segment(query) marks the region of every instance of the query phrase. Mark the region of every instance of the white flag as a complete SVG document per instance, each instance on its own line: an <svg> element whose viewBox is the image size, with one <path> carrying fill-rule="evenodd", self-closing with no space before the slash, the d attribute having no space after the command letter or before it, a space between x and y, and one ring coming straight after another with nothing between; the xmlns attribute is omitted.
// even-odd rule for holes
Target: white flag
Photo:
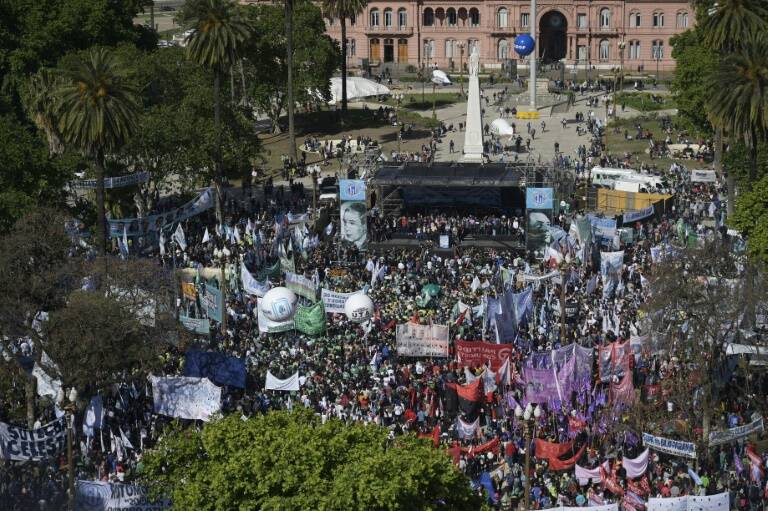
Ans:
<svg viewBox="0 0 768 511"><path fill-rule="evenodd" d="M185 251L187 246L184 232L181 223L179 223L173 235L172 234L172 239L178 244L182 251Z"/></svg>
<svg viewBox="0 0 768 511"><path fill-rule="evenodd" d="M165 250L165 239L163 230L161 228L159 236L159 249L160 255L161 257L165 256L166 251Z"/></svg>
<svg viewBox="0 0 768 511"><path fill-rule="evenodd" d="M118 427L119 429L121 441L124 447L130 449L135 450L135 449L130 441L123 431L122 428Z"/></svg>
<svg viewBox="0 0 768 511"><path fill-rule="evenodd" d="M202 242L204 244L210 241L210 236L208 230L206 226Z"/></svg>
<svg viewBox="0 0 768 511"><path fill-rule="evenodd" d="M480 288L481 284L479 278L476 276L475 276L471 284L471 291L474 292L475 292Z"/></svg>
<svg viewBox="0 0 768 511"><path fill-rule="evenodd" d="M258 297L263 297L270 288L271 286L268 279L265 279L264 282L260 282L254 278L247 268L244 263L241 266L241 278L243 289L247 294L254 295Z"/></svg>
<svg viewBox="0 0 768 511"><path fill-rule="evenodd" d="M300 386L298 371L288 378L286 379L278 379L268 370L266 377L265 390L292 391L298 391Z"/></svg>
<svg viewBox="0 0 768 511"><path fill-rule="evenodd" d="M129 252L128 240L127 231L127 224L124 224L124 227L122 239L122 246L120 247L123 257L127 257L127 256Z"/></svg>

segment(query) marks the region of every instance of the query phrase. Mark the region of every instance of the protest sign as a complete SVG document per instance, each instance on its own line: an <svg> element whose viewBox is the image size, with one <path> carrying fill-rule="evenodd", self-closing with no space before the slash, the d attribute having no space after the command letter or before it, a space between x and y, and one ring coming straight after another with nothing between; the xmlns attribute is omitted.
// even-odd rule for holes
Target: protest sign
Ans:
<svg viewBox="0 0 768 511"><path fill-rule="evenodd" d="M709 435L709 442L710 446L715 446L725 444L764 430L763 416L751 422L751 423L721 431L712 431Z"/></svg>
<svg viewBox="0 0 768 511"><path fill-rule="evenodd" d="M208 335L210 332L210 320L207 318L194 318L187 316L183 315L179 315L179 320L186 329L195 333L202 335Z"/></svg>
<svg viewBox="0 0 768 511"><path fill-rule="evenodd" d="M38 461L58 456L63 450L66 437L66 420L64 416L37 429L32 430L0 422L0 459L16 461Z"/></svg>
<svg viewBox="0 0 768 511"><path fill-rule="evenodd" d="M326 313L333 313L344 314L344 306L348 297L356 293L355 292L343 293L336 292L323 288L321 291L321 297Z"/></svg>
<svg viewBox="0 0 768 511"><path fill-rule="evenodd" d="M169 508L172 503L167 499L156 501L149 499L146 488L137 485L113 483L101 481L85 481L81 480L76 482L75 511L159 511Z"/></svg>
<svg viewBox="0 0 768 511"><path fill-rule="evenodd" d="M207 313L208 318L221 323L222 321L223 307L224 309L223 299L221 290L212 285L205 283L205 295L203 295L202 300L203 306Z"/></svg>
<svg viewBox="0 0 768 511"><path fill-rule="evenodd" d="M643 443L648 447L657 451L676 456L687 457L685 458L696 459L696 453L695 444L688 442L681 441L654 436L647 433L643 433Z"/></svg>
<svg viewBox="0 0 768 511"><path fill-rule="evenodd" d="M154 405L154 412L158 414L187 419L194 419L208 421L212 415L220 411L221 389L206 378L182 377L160 377L150 376Z"/></svg>
<svg viewBox="0 0 768 511"><path fill-rule="evenodd" d="M492 372L496 371L502 366L504 362L512 353L515 347L511 344L496 344L479 341L470 341L456 340L456 358L458 362L466 366L475 367L490 362Z"/></svg>
<svg viewBox="0 0 768 511"><path fill-rule="evenodd" d="M340 185L339 192L341 204L340 207L340 233L341 239L353 244L360 250L365 250L367 247L367 222L366 199L366 184L364 180L357 180L343 179L339 181Z"/></svg>
<svg viewBox="0 0 768 511"><path fill-rule="evenodd" d="M261 281L257 280L253 276L248 270L243 262L241 265L241 280L244 292L247 294L254 295L258 297L263 297L270 288L271 286L269 280L265 279Z"/></svg>
<svg viewBox="0 0 768 511"><path fill-rule="evenodd" d="M207 378L213 382L220 385L228 385L240 388L245 388L246 380L246 373L245 360L219 352L207 352L191 350L185 353L184 376L188 377Z"/></svg>
<svg viewBox="0 0 768 511"><path fill-rule="evenodd" d="M426 357L448 357L448 325L420 325L412 323L406 323L397 325L396 333L397 351L399 355L403 356Z"/></svg>
<svg viewBox="0 0 768 511"><path fill-rule="evenodd" d="M193 282L182 282L181 287L182 291L182 295L186 298L192 300L197 300L197 291Z"/></svg>
<svg viewBox="0 0 768 511"><path fill-rule="evenodd" d="M325 332L325 313L322 301L308 307L302 305L298 305L296 311L294 319L296 329L303 333L311 336L315 336Z"/></svg>

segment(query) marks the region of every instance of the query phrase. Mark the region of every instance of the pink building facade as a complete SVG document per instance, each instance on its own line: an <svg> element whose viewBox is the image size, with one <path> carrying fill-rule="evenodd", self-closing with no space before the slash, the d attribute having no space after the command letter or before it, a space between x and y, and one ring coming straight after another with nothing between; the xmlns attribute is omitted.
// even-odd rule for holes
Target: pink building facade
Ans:
<svg viewBox="0 0 768 511"><path fill-rule="evenodd" d="M670 37L693 27L695 10L685 1L641 0L538 0L536 21L530 19L530 0L478 0L456 1L426 0L415 2L373 0L352 24L347 23L348 63L350 67L358 66L367 58L371 65L433 67L455 72L464 67L472 47L477 46L481 57L481 66L486 70L501 69L504 62L518 58L513 48L515 35L529 32L530 23L537 23L537 55L545 62L563 61L568 69L611 69L623 63L625 72L643 72L668 71L676 66L671 56ZM340 40L340 25L338 20L327 21L328 34Z"/></svg>

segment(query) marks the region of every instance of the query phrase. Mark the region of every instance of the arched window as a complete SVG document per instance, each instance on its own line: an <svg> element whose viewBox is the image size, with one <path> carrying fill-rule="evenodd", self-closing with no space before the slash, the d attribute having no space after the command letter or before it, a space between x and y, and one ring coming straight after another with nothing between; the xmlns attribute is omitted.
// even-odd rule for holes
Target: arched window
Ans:
<svg viewBox="0 0 768 511"><path fill-rule="evenodd" d="M407 12L405 8L402 8L398 9L398 27L403 28L407 27Z"/></svg>
<svg viewBox="0 0 768 511"><path fill-rule="evenodd" d="M347 44L347 52L348 56L355 56L356 54L356 43L355 39L348 39Z"/></svg>
<svg viewBox="0 0 768 511"><path fill-rule="evenodd" d="M664 42L661 40L654 40L652 46L652 58L655 60L660 60L664 58Z"/></svg>
<svg viewBox="0 0 768 511"><path fill-rule="evenodd" d="M384 25L387 27L391 27L393 23L393 12L391 8L388 8L384 9Z"/></svg>
<svg viewBox="0 0 768 511"><path fill-rule="evenodd" d="M662 28L664 25L664 16L663 12L656 12L654 13L653 14L653 19L652 26L655 28Z"/></svg>
<svg viewBox="0 0 768 511"><path fill-rule="evenodd" d="M432 9L433 8L427 8L424 10L423 17L423 25L426 26L433 26L434 24L434 13Z"/></svg>
<svg viewBox="0 0 768 511"><path fill-rule="evenodd" d="M477 8L471 8L469 12L470 22L470 26L476 27L480 25L480 14Z"/></svg>
<svg viewBox="0 0 768 511"><path fill-rule="evenodd" d="M503 60L508 58L508 41L505 39L500 39L498 43L498 50L497 54L499 60Z"/></svg>
<svg viewBox="0 0 768 511"><path fill-rule="evenodd" d="M508 11L505 7L501 7L497 12L497 26L500 28L504 28L508 27Z"/></svg>
<svg viewBox="0 0 768 511"><path fill-rule="evenodd" d="M468 56L472 54L475 47L476 47L478 51L478 55L480 52L480 46L479 41L474 39L469 39L468 42L467 47L467 51L466 55Z"/></svg>
<svg viewBox="0 0 768 511"><path fill-rule="evenodd" d="M630 23L630 27L635 28L639 28L641 25L641 16L640 12L631 12L629 18Z"/></svg>
<svg viewBox="0 0 768 511"><path fill-rule="evenodd" d="M380 23L380 17L379 9L375 8L374 8L370 10L370 26L374 27L378 27Z"/></svg>
<svg viewBox="0 0 768 511"><path fill-rule="evenodd" d="M608 61L610 56L610 42L606 39L602 39L599 44L599 60L602 62Z"/></svg>
<svg viewBox="0 0 768 511"><path fill-rule="evenodd" d="M447 9L447 22L448 26L456 26L457 24L457 17L456 10L452 7Z"/></svg>
<svg viewBox="0 0 768 511"><path fill-rule="evenodd" d="M453 58L457 57L455 50L456 48L456 40L450 39L449 39L445 41L445 57L448 58Z"/></svg>
<svg viewBox="0 0 768 511"><path fill-rule="evenodd" d="M600 24L600 28L609 28L611 23L611 12L609 8L604 8L599 11Z"/></svg>
<svg viewBox="0 0 768 511"><path fill-rule="evenodd" d="M640 41L634 40L635 41L630 41L629 46L629 60L639 60L641 57L641 50Z"/></svg>
<svg viewBox="0 0 768 511"><path fill-rule="evenodd" d="M462 7L461 6L458 10L458 17L461 22L461 26L466 26L468 16L466 8Z"/></svg>
<svg viewBox="0 0 768 511"><path fill-rule="evenodd" d="M435 10L435 16L438 21L440 26L443 26L445 23L445 12L443 8L439 7Z"/></svg>
<svg viewBox="0 0 768 511"><path fill-rule="evenodd" d="M677 28L687 28L688 26L688 13L686 12L681 12L677 14L677 20L676 24Z"/></svg>
<svg viewBox="0 0 768 511"><path fill-rule="evenodd" d="M424 40L424 55L425 59L435 59L435 40Z"/></svg>

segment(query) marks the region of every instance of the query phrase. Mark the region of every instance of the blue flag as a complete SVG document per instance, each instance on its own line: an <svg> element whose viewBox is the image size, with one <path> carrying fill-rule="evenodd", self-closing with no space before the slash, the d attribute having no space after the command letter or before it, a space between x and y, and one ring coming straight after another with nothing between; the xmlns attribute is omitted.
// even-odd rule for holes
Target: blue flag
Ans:
<svg viewBox="0 0 768 511"><path fill-rule="evenodd" d="M191 350L186 353L186 358L184 370L184 376L191 377L195 377L208 378L214 383L221 385L228 385L240 388L245 388L246 380L246 373L245 360L243 359L216 352L206 352Z"/></svg>

